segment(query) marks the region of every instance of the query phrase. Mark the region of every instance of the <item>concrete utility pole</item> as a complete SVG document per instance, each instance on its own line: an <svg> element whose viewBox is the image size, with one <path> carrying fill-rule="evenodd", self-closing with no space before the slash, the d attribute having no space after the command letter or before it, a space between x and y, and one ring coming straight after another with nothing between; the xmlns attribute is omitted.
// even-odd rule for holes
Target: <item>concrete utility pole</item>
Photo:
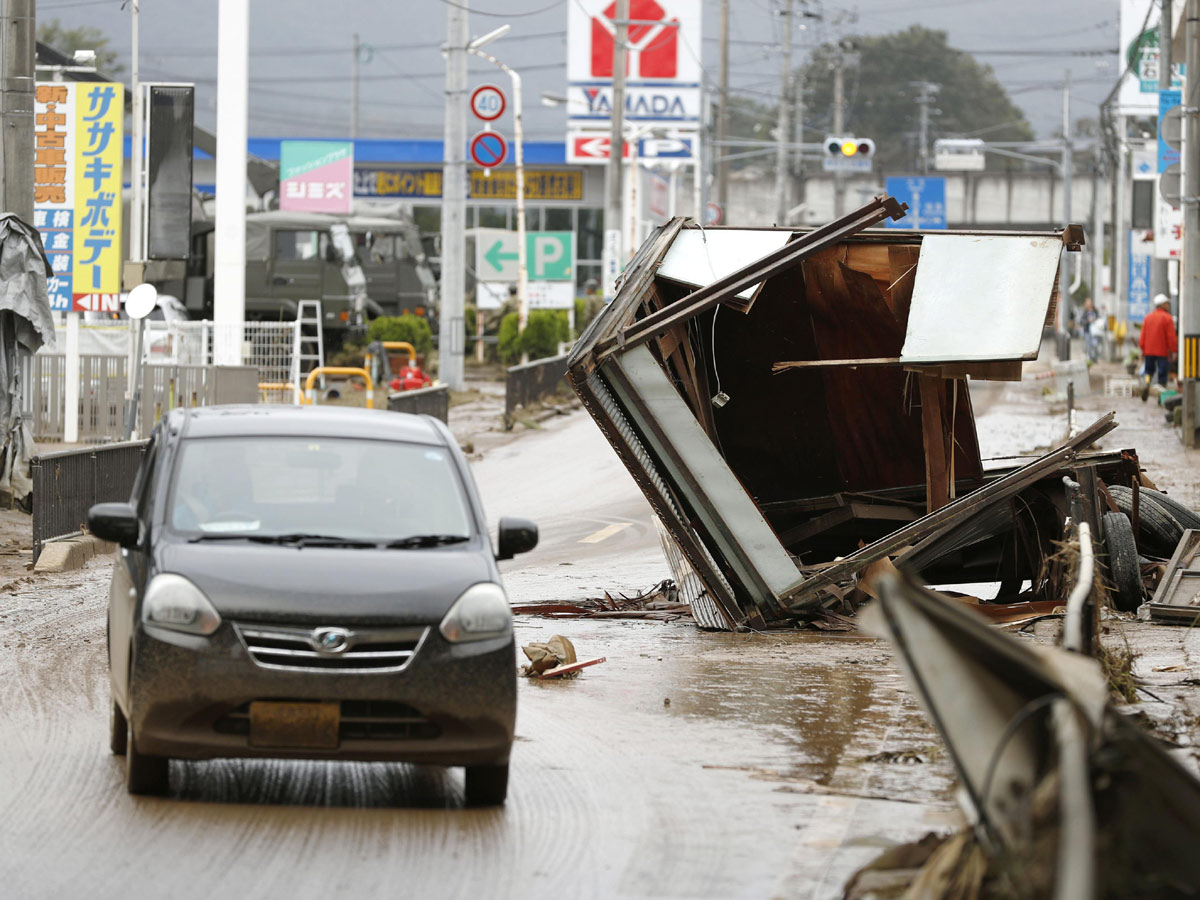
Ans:
<svg viewBox="0 0 1200 900"><path fill-rule="evenodd" d="M835 53L834 63L833 98L833 108L832 112L833 126L833 135L840 138L844 133L844 112L845 108L844 85L844 58L843 49L839 40ZM834 218L841 218L844 214L844 177L842 171L835 171L833 175L834 197Z"/></svg>
<svg viewBox="0 0 1200 900"><path fill-rule="evenodd" d="M220 0L218 28L217 141L214 256L214 363L218 365L240 365L242 361L243 325L245 317L245 226L247 171L249 18L249 0Z"/></svg>
<svg viewBox="0 0 1200 900"><path fill-rule="evenodd" d="M940 85L922 81L913 83L919 92L916 101L919 107L919 128L918 169L923 174L927 174L929 170L929 146L928 142L929 122L929 108L936 97Z"/></svg>
<svg viewBox="0 0 1200 900"><path fill-rule="evenodd" d="M1102 290L1104 263L1104 248L1105 244L1104 223L1106 200L1100 196L1105 182L1105 175L1103 163L1102 141L1097 140L1095 147L1095 174L1093 180L1093 191L1091 221L1091 231L1087 236L1087 241L1091 251L1092 275L1092 296L1098 308ZM1106 312L1114 312L1110 307Z"/></svg>
<svg viewBox="0 0 1200 900"><path fill-rule="evenodd" d="M469 41L467 0L447 4L447 43L445 93L444 156L441 273L441 301L439 317L438 375L452 390L462 390L464 385L465 251L467 68L467 48Z"/></svg>
<svg viewBox="0 0 1200 900"><path fill-rule="evenodd" d="M143 127L144 114L139 80L140 32L139 24L140 0L131 0L131 141L131 170L129 174L131 186L129 246L128 251L130 261L134 263L143 262L144 232L143 206L144 202ZM142 273L135 268L134 283L122 284L127 291L143 280ZM132 393L133 381L132 376L129 380L128 394ZM129 371L134 372L135 368L131 367Z"/></svg>
<svg viewBox="0 0 1200 900"><path fill-rule="evenodd" d="M1170 90L1172 78L1172 35L1173 19L1172 0L1161 0L1161 12L1159 22L1159 90ZM1150 296L1155 296L1160 293L1170 295L1169 267L1171 260L1154 257L1151 261L1150 278ZM1158 210L1160 203L1157 192L1154 201L1154 209ZM1155 228L1158 228L1157 215L1155 219Z"/></svg>
<svg viewBox="0 0 1200 900"><path fill-rule="evenodd" d="M357 137L358 131L359 96L359 80L360 46L359 36L356 32L353 36L352 94L350 117L350 138L353 142Z"/></svg>
<svg viewBox="0 0 1200 900"><path fill-rule="evenodd" d="M1062 123L1063 141L1061 161L1063 201L1062 206L1064 227L1070 224L1072 212L1071 203L1073 167L1073 147L1071 133L1070 99L1071 79L1071 71L1066 69L1064 81L1062 108ZM1057 307L1057 330L1062 335L1066 335L1069 318L1069 307L1071 302L1068 254L1062 254L1060 265L1059 282L1059 290L1060 300ZM1060 347L1060 360L1070 359L1069 335Z"/></svg>
<svg viewBox="0 0 1200 900"><path fill-rule="evenodd" d="M1131 179L1127 141L1128 121L1125 115L1118 115L1116 119L1118 140L1117 145L1117 170L1113 188L1115 198L1114 207L1112 252L1113 268L1113 288L1116 301L1115 313L1119 321L1129 324L1128 271L1130 236L1130 203ZM1130 328L1129 335L1134 334Z"/></svg>
<svg viewBox="0 0 1200 900"><path fill-rule="evenodd" d="M790 204L790 176L788 163L789 153L787 145L791 138L792 86L791 56L792 34L792 0L786 0L782 14L783 24L783 35L781 93L778 113L776 165L776 202L775 225L785 225Z"/></svg>
<svg viewBox="0 0 1200 900"><path fill-rule="evenodd" d="M720 13L718 94L719 103L716 134L716 156L717 202L721 208L723 217L727 220L728 182L729 167L728 161L720 158L729 154L724 142L728 139L729 119L729 0L721 0Z"/></svg>
<svg viewBox="0 0 1200 900"><path fill-rule="evenodd" d="M35 36L36 0L3 0L0 4L0 212L12 212L32 226L34 207L33 161L34 149L34 92L36 44Z"/></svg>
<svg viewBox="0 0 1200 900"><path fill-rule="evenodd" d="M610 301L615 295L615 284L625 262L622 247L623 218L622 214L624 190L623 175L626 62L629 13L629 0L616 0L614 24L615 28L612 76L612 97L610 149L606 172L603 258L604 298Z"/></svg>
<svg viewBox="0 0 1200 900"><path fill-rule="evenodd" d="M1191 449L1197 446L1197 430L1200 426L1200 411L1197 407L1199 381L1194 374L1200 361L1200 294L1200 151L1200 39L1200 0L1186 0L1186 59L1187 67L1185 91L1184 176L1183 202L1185 211L1183 261L1185 268L1181 278L1180 329L1182 335L1180 361L1180 371L1184 396L1182 426L1183 443Z"/></svg>
<svg viewBox="0 0 1200 900"><path fill-rule="evenodd" d="M121 286L127 293L144 281L144 251L145 246L144 197L143 131L144 115L139 77L140 41L140 0L131 0L131 63L130 67L131 111L131 170L129 174L131 187L128 265L122 274ZM125 395L125 422L122 436L125 441L133 437L136 428L138 387L137 381L141 371L144 324L143 318L133 323L138 332L131 344L127 370L128 374Z"/></svg>

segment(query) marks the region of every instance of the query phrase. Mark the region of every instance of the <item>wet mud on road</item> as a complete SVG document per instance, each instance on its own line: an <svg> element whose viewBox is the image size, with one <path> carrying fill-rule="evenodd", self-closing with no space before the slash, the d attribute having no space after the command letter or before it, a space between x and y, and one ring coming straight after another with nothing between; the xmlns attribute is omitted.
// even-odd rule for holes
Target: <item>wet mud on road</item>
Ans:
<svg viewBox="0 0 1200 900"><path fill-rule="evenodd" d="M506 897L565 894L574 897L835 897L848 874L884 847L954 821L950 773L929 727L878 643L857 637L792 634L709 635L683 623L517 621L519 643L564 632L584 654L605 654L610 661L571 681L522 682L509 802L502 810L463 810L461 772L390 764L244 761L172 763L170 798L132 798L124 792L121 761L107 752L107 681L104 658L104 610L110 561L98 559L83 571L28 582L0 595L0 882L7 897L375 896Z"/></svg>

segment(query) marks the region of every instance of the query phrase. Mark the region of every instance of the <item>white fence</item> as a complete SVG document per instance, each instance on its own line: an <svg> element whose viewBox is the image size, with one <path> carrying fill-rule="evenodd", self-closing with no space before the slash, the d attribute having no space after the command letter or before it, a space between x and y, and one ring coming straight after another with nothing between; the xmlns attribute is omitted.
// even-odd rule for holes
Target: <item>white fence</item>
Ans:
<svg viewBox="0 0 1200 900"><path fill-rule="evenodd" d="M220 330L239 330L242 344L242 365L255 367L259 374L260 398L262 402L291 403L295 401L294 385L299 381L299 374L295 354L299 326L298 322L252 322L218 325L210 321L147 322L146 341L146 362L205 366L212 365L214 338Z"/></svg>

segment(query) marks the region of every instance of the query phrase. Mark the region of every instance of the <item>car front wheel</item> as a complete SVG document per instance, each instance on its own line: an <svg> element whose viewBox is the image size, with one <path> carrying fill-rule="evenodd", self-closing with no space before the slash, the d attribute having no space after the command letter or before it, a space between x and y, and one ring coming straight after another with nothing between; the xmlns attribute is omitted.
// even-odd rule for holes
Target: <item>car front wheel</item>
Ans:
<svg viewBox="0 0 1200 900"><path fill-rule="evenodd" d="M147 755L139 752L133 730L130 725L127 729L126 750L126 785L128 793L135 795L162 795L167 793L168 785L169 759L165 757Z"/></svg>
<svg viewBox="0 0 1200 900"><path fill-rule="evenodd" d="M466 804L471 807L498 806L506 802L509 768L508 763L501 765L468 766L465 770Z"/></svg>
<svg viewBox="0 0 1200 900"><path fill-rule="evenodd" d="M126 754L128 725L126 718L115 699L111 702L110 719L110 748L112 753L119 756Z"/></svg>

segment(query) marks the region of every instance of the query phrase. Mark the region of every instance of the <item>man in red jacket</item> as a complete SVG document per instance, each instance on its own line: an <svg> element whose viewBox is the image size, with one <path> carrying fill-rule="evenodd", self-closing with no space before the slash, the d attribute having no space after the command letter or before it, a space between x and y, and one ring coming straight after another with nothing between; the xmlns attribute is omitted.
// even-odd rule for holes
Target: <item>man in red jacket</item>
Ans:
<svg viewBox="0 0 1200 900"><path fill-rule="evenodd" d="M1151 381L1156 376L1160 385L1166 387L1170 359L1175 356L1177 349L1177 335L1173 319L1170 312L1170 300L1165 294L1158 294L1155 298L1156 307L1143 321L1139 343L1144 359L1144 372L1146 380L1141 395L1143 402L1148 398Z"/></svg>

